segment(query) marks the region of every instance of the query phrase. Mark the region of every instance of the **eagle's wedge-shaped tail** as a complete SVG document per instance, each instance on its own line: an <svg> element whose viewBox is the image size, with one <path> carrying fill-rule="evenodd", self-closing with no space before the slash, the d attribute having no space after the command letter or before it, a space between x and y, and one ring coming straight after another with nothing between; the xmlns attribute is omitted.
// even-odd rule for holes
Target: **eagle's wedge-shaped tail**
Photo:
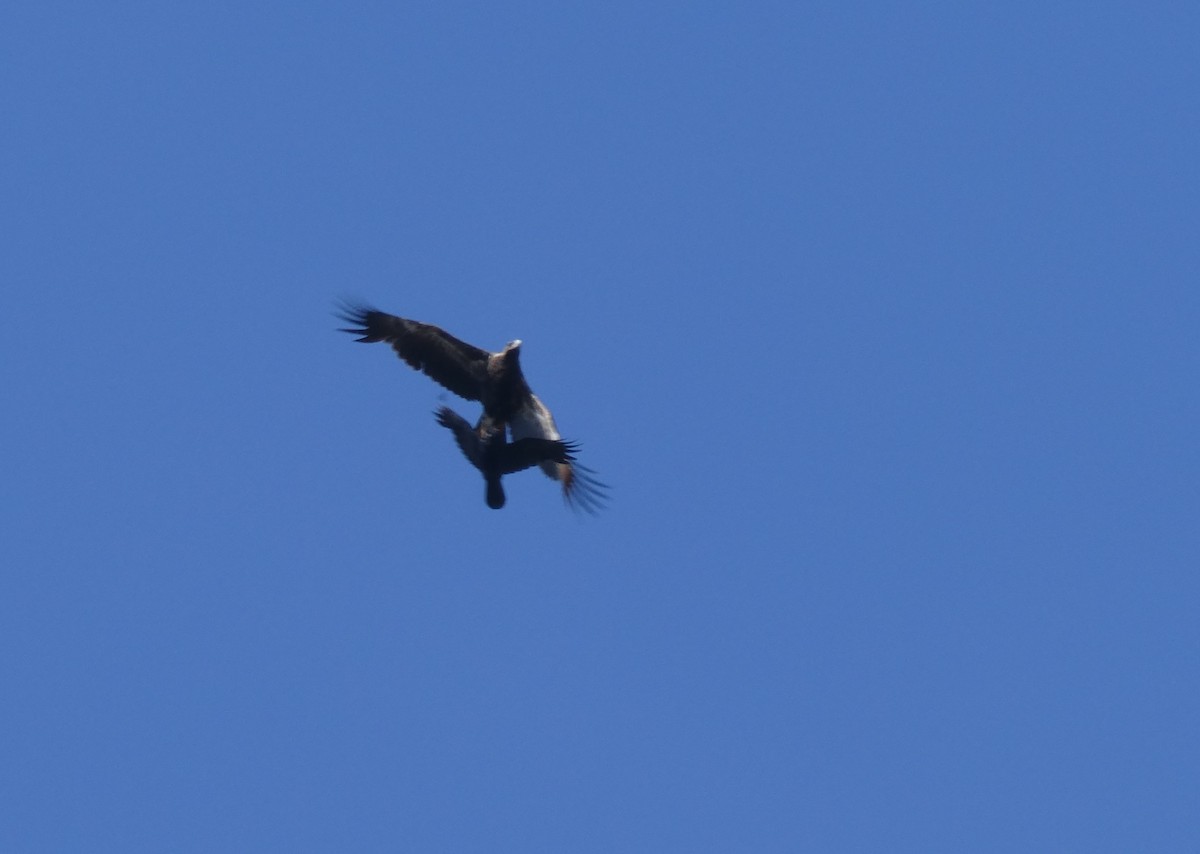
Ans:
<svg viewBox="0 0 1200 854"><path fill-rule="evenodd" d="M594 515L604 507L608 500L608 485L595 479L593 470L574 462L570 462L557 465L557 479L561 481L564 501L574 510L581 510Z"/></svg>

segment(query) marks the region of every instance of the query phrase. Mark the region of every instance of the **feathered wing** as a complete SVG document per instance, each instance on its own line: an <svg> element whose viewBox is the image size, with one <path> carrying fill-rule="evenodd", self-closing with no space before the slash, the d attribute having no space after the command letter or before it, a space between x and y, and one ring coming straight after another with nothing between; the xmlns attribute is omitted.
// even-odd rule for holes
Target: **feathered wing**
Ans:
<svg viewBox="0 0 1200 854"><path fill-rule="evenodd" d="M482 443L476 432L465 419L448 407L440 407L435 414L439 424L451 430L460 449L468 460L477 468L482 469Z"/></svg>
<svg viewBox="0 0 1200 854"><path fill-rule="evenodd" d="M592 470L576 463L558 465L559 480L561 480L564 500L574 509L580 509L593 515L603 508L608 499L608 486L596 479Z"/></svg>
<svg viewBox="0 0 1200 854"><path fill-rule="evenodd" d="M486 379L488 352L458 339L438 327L388 314L366 306L346 304L337 316L351 326L341 330L357 336L357 341L364 343L387 342L408 365L422 372L455 394L468 400L481 400Z"/></svg>
<svg viewBox="0 0 1200 854"><path fill-rule="evenodd" d="M577 448L576 444L557 440L530 438L523 438L498 448L497 457L502 474L512 474L543 463L568 464L574 459L573 455Z"/></svg>
<svg viewBox="0 0 1200 854"><path fill-rule="evenodd" d="M545 459L537 463L548 477L561 483L564 500L574 509L594 513L602 508L607 499L607 485L597 480L591 470L574 461L575 445L570 445L570 459L560 460ZM515 445L528 440L561 441L553 416L537 396L530 393L528 405L521 409L509 423Z"/></svg>

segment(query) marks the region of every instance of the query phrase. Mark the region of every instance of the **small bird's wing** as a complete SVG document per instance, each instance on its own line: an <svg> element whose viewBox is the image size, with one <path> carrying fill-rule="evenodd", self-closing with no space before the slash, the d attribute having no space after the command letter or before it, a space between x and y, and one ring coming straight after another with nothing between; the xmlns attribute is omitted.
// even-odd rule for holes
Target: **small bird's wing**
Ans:
<svg viewBox="0 0 1200 854"><path fill-rule="evenodd" d="M465 419L448 407L440 407L435 414L439 424L451 430L458 445L466 458L477 468L482 469L482 443L476 433Z"/></svg>
<svg viewBox="0 0 1200 854"><path fill-rule="evenodd" d="M542 463L568 463L574 459L573 455L577 448L573 443L556 440L525 438L503 445L498 452L498 459L502 474L511 474Z"/></svg>
<svg viewBox="0 0 1200 854"><path fill-rule="evenodd" d="M408 365L422 372L455 394L468 400L480 400L486 379L489 352L461 341L438 327L388 314L366 306L345 304L337 316L352 326L340 330L358 336L357 341L365 343L387 342Z"/></svg>

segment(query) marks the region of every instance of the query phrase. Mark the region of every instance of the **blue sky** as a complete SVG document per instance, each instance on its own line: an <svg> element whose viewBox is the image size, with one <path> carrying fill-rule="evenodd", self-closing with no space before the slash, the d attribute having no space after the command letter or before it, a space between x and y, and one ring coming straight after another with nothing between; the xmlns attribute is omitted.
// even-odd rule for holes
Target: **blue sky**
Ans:
<svg viewBox="0 0 1200 854"><path fill-rule="evenodd" d="M0 847L7 851L1184 851L1200 846L1200 652L1197 511L1200 13L1183 3L576 4L298 3L280 4L12 4L0 13L0 276L3 280L0 535ZM331 314L343 295L431 323L490 350L520 336L528 379L613 493L602 516L577 519L536 471L508 478L505 510L487 509L481 481L431 415L443 403L478 414L381 348L352 344Z"/></svg>

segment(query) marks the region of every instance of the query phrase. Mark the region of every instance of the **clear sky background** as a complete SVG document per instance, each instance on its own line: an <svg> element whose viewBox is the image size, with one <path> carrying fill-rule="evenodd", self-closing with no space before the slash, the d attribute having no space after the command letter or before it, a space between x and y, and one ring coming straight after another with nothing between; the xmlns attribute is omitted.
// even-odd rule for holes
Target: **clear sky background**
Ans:
<svg viewBox="0 0 1200 854"><path fill-rule="evenodd" d="M1200 12L1188 3L28 3L0 11L0 378L0 849L13 852L414 851L418 852L1185 851L1200 848L1200 588L1197 329L1200 325ZM331 314L342 295L436 325L489 350L520 336L528 379L613 494L606 513L577 518L538 472L508 478L508 507L488 510L481 481L431 415L444 402L473 420L478 413L377 346L354 345Z"/></svg>

